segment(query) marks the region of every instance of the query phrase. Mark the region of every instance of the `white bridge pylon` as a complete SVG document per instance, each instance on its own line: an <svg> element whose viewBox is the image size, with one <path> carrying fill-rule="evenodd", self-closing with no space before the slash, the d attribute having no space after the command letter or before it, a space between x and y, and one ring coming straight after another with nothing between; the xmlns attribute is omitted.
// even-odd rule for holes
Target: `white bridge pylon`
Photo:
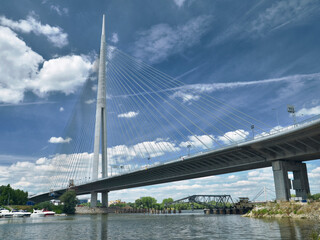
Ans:
<svg viewBox="0 0 320 240"><path fill-rule="evenodd" d="M99 169L99 162L100 148L101 150L101 160L102 178L108 177L107 170L107 138L106 115L106 75L105 71L106 65L106 51L105 28L105 15L103 15L101 40L100 51L99 65L98 86L97 98L96 111L95 130L94 145L94 154L92 174L92 180L94 181L98 179ZM91 207L95 207L97 204L97 192L91 192ZM102 202L103 206L107 206L108 202L108 193L103 191L102 196Z"/></svg>

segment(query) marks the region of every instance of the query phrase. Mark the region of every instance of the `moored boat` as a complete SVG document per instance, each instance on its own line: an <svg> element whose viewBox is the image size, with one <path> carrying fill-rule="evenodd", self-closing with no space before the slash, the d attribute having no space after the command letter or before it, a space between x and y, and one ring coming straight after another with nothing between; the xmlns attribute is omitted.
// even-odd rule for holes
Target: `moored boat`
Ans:
<svg viewBox="0 0 320 240"><path fill-rule="evenodd" d="M31 213L32 212L22 211L24 210L21 210L17 211L12 211L14 217L30 217Z"/></svg>
<svg viewBox="0 0 320 240"><path fill-rule="evenodd" d="M54 216L55 214L55 212L46 210L43 210L43 212L45 215L46 216Z"/></svg>
<svg viewBox="0 0 320 240"><path fill-rule="evenodd" d="M38 210L34 209L32 215L31 213L31 217L44 217L45 215L45 214L42 210Z"/></svg>
<svg viewBox="0 0 320 240"><path fill-rule="evenodd" d="M1 211L0 209L0 217L6 218L10 218L13 217L13 213L6 209L2 209Z"/></svg>

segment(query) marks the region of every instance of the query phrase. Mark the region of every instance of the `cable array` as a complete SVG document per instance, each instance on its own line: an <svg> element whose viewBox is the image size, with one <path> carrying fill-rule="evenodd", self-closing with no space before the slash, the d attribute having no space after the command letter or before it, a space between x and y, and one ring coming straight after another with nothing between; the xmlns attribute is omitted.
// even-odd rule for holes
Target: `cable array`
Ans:
<svg viewBox="0 0 320 240"><path fill-rule="evenodd" d="M114 47L109 47L107 55L106 77L107 85L107 145L108 177L152 166L207 151L238 143L240 141L246 141L267 133L266 129L270 129L271 127L214 96L211 91L199 85L188 85L129 55ZM71 179L77 184L90 181L92 166L95 113L95 103L89 99L95 99L96 92L92 81L88 80L75 105L75 109L64 132L64 137L73 139L68 143L62 144L57 154L51 157L53 170L51 176L53 189L66 187Z"/></svg>

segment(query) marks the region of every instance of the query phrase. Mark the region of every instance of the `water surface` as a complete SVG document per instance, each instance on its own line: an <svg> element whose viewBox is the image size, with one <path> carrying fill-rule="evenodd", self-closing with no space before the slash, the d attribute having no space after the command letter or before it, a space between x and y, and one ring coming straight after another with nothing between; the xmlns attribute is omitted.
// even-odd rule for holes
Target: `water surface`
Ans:
<svg viewBox="0 0 320 240"><path fill-rule="evenodd" d="M188 213L164 215L124 214L94 215L78 215L62 217L28 218L24 218L0 219L0 239L65 239L69 240L74 239L182 239L309 239L311 232L319 227L319 223L306 220L294 220L290 219L272 220L245 218L238 215L206 215L201 212L196 213Z"/></svg>

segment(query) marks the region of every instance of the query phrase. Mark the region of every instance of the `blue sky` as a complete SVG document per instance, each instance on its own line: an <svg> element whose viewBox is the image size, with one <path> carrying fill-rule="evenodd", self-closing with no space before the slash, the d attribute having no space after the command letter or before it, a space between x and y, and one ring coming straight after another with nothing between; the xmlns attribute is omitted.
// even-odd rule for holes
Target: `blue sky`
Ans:
<svg viewBox="0 0 320 240"><path fill-rule="evenodd" d="M41 157L49 149L63 149L62 144L68 144L67 135L73 132L67 128L80 95L86 95L86 101L94 99L97 72L96 61L99 52L102 14L106 14L107 45L119 50L119 57L123 52L186 84L186 89L172 91L171 100L180 101L179 105L194 109L202 94L213 96L265 123L271 127L286 126L292 123L292 117L286 112L287 104L293 104L296 108L298 121L320 114L319 84L320 76L319 14L320 5L317 0L293 1L241 1L171 0L97 1L93 3L86 1L13 1L1 1L0 16L0 168L4 174L0 177L0 184L8 184L35 193L47 188L46 184L35 184L43 181L48 162ZM223 193L253 197L264 184L273 190L273 181L271 168L257 170L120 191L110 193L110 199L120 198L127 201L132 201L141 196L152 195L160 200L165 197L177 198L199 193ZM126 142L120 137L108 144L110 148L126 144L129 152L141 142L171 144L177 155L186 152L182 139L179 143L166 139L165 133L155 130L137 139ZM113 122L132 120L130 124L144 128L143 109L133 108L134 102L124 98L109 104L119 110ZM319 193L320 161L308 162L311 190ZM111 84L109 91L111 96L121 95L116 86ZM94 88L89 92L83 91L84 87ZM209 131L204 123L199 121L199 125ZM219 139L218 133L212 133L215 138ZM206 136L203 141L211 141Z"/></svg>

